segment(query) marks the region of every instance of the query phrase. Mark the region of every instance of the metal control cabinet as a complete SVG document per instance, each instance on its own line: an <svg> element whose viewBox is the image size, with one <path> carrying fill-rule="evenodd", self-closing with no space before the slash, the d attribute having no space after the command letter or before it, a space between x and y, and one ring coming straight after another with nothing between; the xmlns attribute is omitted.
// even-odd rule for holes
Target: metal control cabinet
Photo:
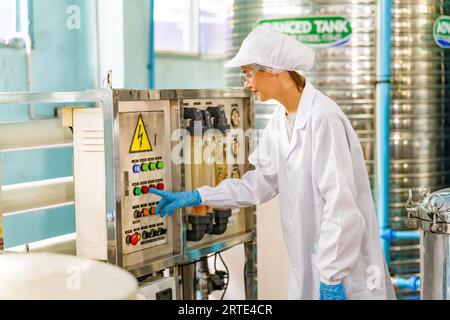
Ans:
<svg viewBox="0 0 450 320"><path fill-rule="evenodd" d="M171 256L180 252L179 239L177 248L173 245L178 241L173 238L180 235L172 227L177 224L177 219L162 218L155 215L155 208L159 197L148 193L150 187L171 190L170 146L167 142L170 136L170 114L169 101L118 101L116 115L118 131L117 145L119 152L115 160L116 170L116 183L115 190L117 202L116 207L121 214L116 216L116 241L110 244L111 248L117 248L117 264L125 268L134 267L165 256ZM105 215L105 198L108 190L105 190L105 158L103 138L103 109L95 108L73 110L74 153L74 171L76 195L75 207L76 213L77 255L103 260L112 260L108 255L107 222Z"/></svg>
<svg viewBox="0 0 450 320"><path fill-rule="evenodd" d="M248 299L256 299L256 237L254 207L232 211L225 208L186 208L176 211L172 217L154 215L160 197L149 193L149 187L170 191L189 191L206 184L212 186L227 178L238 178L251 168L247 161L249 150L249 134L246 130L253 127L253 105L249 95L242 89L209 90L124 90L106 89L102 91L102 108L73 109L75 207L76 213L77 255L106 261L121 266L139 277L172 267L173 273L177 273L179 267L239 244L245 244L246 254L246 287ZM202 162L197 164L186 161L186 155L196 153L192 150L197 142L202 155L209 142L215 145L215 156L224 157L223 162L210 164ZM192 236L193 222L197 219L208 222L201 237ZM198 122L200 114L203 128L199 137L189 134L191 127ZM188 133L193 144L183 145ZM210 139L208 128L213 131L214 137ZM180 154L182 161L176 159Z"/></svg>

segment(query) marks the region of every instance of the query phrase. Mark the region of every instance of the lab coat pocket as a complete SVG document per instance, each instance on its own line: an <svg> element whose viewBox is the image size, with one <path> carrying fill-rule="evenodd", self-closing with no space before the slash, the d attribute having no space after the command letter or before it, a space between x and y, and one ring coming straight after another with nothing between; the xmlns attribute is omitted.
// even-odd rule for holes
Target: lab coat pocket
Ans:
<svg viewBox="0 0 450 320"><path fill-rule="evenodd" d="M350 299L366 299L369 295L369 290L367 269L370 264L370 257L365 255L360 255L355 265L353 270L349 276L349 278L346 284L349 286L348 290L350 294Z"/></svg>

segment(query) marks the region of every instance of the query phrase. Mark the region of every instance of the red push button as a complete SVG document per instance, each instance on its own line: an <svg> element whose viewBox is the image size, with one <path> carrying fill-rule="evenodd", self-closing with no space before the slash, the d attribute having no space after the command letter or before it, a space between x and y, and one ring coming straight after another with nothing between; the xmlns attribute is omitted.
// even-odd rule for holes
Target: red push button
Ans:
<svg viewBox="0 0 450 320"><path fill-rule="evenodd" d="M140 234L138 233L134 233L134 234L130 236L130 242L133 246L137 245L137 244L140 239Z"/></svg>
<svg viewBox="0 0 450 320"><path fill-rule="evenodd" d="M147 194L149 191L149 187L147 186L143 186L142 185L141 190L143 194Z"/></svg>
<svg viewBox="0 0 450 320"><path fill-rule="evenodd" d="M157 189L160 190L164 190L164 184L162 183L158 183L157 185Z"/></svg>
<svg viewBox="0 0 450 320"><path fill-rule="evenodd" d="M156 185L154 184L152 184L148 187L151 188L155 189L156 187Z"/></svg>

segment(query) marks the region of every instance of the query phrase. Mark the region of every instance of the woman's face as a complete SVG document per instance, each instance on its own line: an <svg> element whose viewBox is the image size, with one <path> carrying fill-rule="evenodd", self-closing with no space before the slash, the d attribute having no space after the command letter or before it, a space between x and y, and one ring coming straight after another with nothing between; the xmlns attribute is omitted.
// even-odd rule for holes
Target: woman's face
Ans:
<svg viewBox="0 0 450 320"><path fill-rule="evenodd" d="M241 67L242 72L249 76L247 80L244 85L244 88L251 91L260 101L266 101L274 98L275 93L278 86L276 81L277 75L272 73L261 70L256 70L248 65ZM251 77L252 73L255 76Z"/></svg>

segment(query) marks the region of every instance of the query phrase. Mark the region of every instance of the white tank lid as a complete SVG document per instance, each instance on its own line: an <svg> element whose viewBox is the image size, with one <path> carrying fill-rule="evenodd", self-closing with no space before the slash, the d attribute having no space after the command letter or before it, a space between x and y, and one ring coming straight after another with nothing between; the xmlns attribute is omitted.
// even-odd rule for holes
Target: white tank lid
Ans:
<svg viewBox="0 0 450 320"><path fill-rule="evenodd" d="M5 299L85 299L89 300L104 299L108 300L135 299L138 285L136 279L128 272L118 267L109 264L68 255L46 253L0 254L0 300Z"/></svg>

